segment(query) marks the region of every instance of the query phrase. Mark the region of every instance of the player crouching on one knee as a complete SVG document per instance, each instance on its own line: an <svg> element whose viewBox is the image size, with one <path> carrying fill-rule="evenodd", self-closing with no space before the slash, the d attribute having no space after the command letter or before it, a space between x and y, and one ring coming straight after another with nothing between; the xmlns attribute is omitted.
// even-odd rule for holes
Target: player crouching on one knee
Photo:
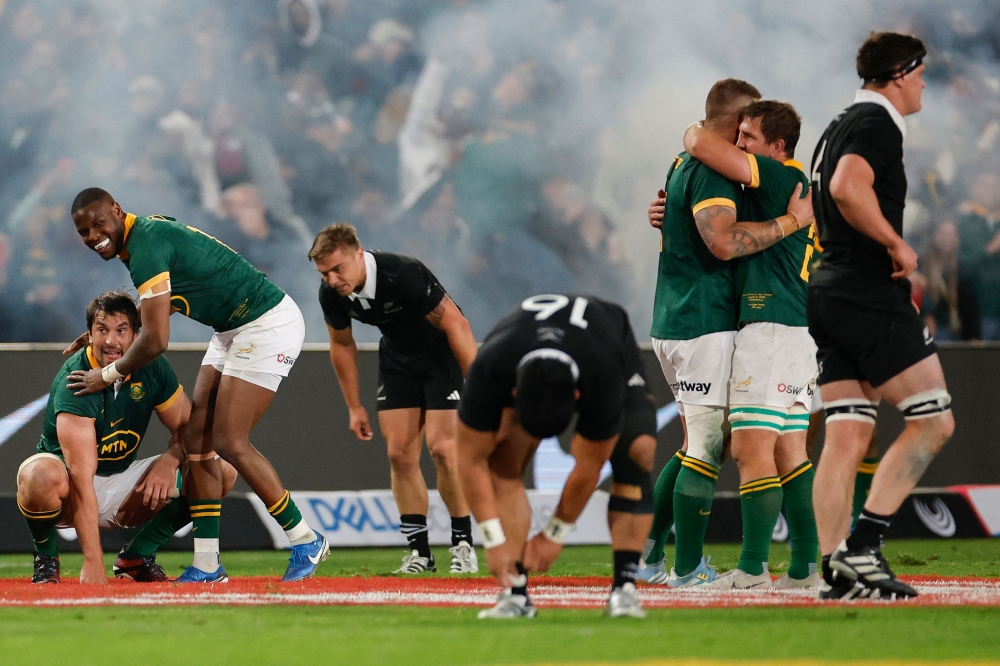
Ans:
<svg viewBox="0 0 1000 666"><path fill-rule="evenodd" d="M79 375L92 368L100 368L122 357L137 337L139 321L138 310L128 293L110 291L95 298L87 308L88 346L72 355L61 368L51 386L38 452L21 463L17 477L17 501L34 541L34 583L60 582L56 527L75 527L84 556L80 583L107 583L99 530L142 526L138 534L119 554L112 567L116 576L143 582L167 581L167 576L155 560L156 550L192 519L185 498L179 496L186 457L179 437L192 408L169 363L161 355L151 364L96 393L77 396ZM154 411L172 436L166 453L146 459L136 458L141 442ZM235 469L224 463L224 491L231 489L236 479Z"/></svg>
<svg viewBox="0 0 1000 666"><path fill-rule="evenodd" d="M655 408L648 394L642 363L626 313L619 306L590 297L548 294L528 298L490 333L470 369L460 407L459 467L466 496L482 531L488 566L504 589L494 607L481 611L479 618L533 617L536 611L527 594L527 571L548 571L598 483L603 463L611 459L614 479L608 513L614 552L614 582L606 611L609 616L645 617L633 585L643 544L652 522L652 488L650 476L655 452ZM541 440L564 432L577 411L576 431L570 446L575 462L552 518L542 532L527 542L532 513L523 484L523 475Z"/></svg>

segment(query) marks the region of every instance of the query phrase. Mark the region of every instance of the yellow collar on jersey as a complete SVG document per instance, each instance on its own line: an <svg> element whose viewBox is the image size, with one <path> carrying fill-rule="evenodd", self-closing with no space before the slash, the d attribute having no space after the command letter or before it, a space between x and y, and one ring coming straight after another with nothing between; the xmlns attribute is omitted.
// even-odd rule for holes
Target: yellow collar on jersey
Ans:
<svg viewBox="0 0 1000 666"><path fill-rule="evenodd" d="M136 215L127 212L124 225L125 229L124 233L122 249L118 256L122 260L128 259L128 254L126 250L126 245L128 236L136 220Z"/></svg>
<svg viewBox="0 0 1000 666"><path fill-rule="evenodd" d="M92 346L86 346L86 355L89 363L92 369L98 369L102 367L98 362L95 357L93 351ZM130 375L125 375L121 381L126 381L130 379Z"/></svg>
<svg viewBox="0 0 1000 666"><path fill-rule="evenodd" d="M783 165L787 166L794 167L800 170L803 170L803 164L797 160L791 159L783 161Z"/></svg>

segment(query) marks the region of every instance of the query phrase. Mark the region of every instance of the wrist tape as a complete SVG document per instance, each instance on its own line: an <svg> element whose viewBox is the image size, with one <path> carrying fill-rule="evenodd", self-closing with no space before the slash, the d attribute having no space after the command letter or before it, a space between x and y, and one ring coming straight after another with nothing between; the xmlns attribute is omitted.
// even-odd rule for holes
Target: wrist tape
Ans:
<svg viewBox="0 0 1000 666"><path fill-rule="evenodd" d="M124 376L116 368L114 362L103 368L101 372L102 378L106 383L111 384L120 379Z"/></svg>
<svg viewBox="0 0 1000 666"><path fill-rule="evenodd" d="M558 544L563 544L566 538L573 528L575 524L566 522L553 515L544 529L542 533L551 541Z"/></svg>
<svg viewBox="0 0 1000 666"><path fill-rule="evenodd" d="M479 523L479 527L482 534L484 547L488 549L497 547L505 543L506 538L499 518L492 518Z"/></svg>

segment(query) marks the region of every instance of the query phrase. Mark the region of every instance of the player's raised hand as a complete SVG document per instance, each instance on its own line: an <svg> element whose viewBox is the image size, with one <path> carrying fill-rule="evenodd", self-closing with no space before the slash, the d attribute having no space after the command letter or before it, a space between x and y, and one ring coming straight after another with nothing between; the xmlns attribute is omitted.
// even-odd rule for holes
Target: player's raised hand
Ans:
<svg viewBox="0 0 1000 666"><path fill-rule="evenodd" d="M888 252L893 263L894 271L891 276L894 279L901 279L906 278L916 270L918 262L918 255L901 237L896 244L888 248Z"/></svg>
<svg viewBox="0 0 1000 666"><path fill-rule="evenodd" d="M548 571L551 566L558 557L561 551L562 545L551 540L542 533L539 533L526 544L523 560L523 565L527 570L532 572L541 571Z"/></svg>
<svg viewBox="0 0 1000 666"><path fill-rule="evenodd" d="M664 190L660 189L657 193L657 197L650 203L647 214L650 225L655 228L661 229L665 212L666 194Z"/></svg>
<svg viewBox="0 0 1000 666"><path fill-rule="evenodd" d="M350 421L350 428L358 439L364 441L372 440L373 434L367 412L363 407L359 406L349 409Z"/></svg>
<svg viewBox="0 0 1000 666"><path fill-rule="evenodd" d="M69 345L62 353L64 355L70 355L83 348L89 343L89 332L84 332Z"/></svg>
<svg viewBox="0 0 1000 666"><path fill-rule="evenodd" d="M104 381L101 368L95 368L87 371L79 370L71 372L67 377L68 388L74 391L74 395L80 396L99 392L111 384Z"/></svg>
<svg viewBox="0 0 1000 666"><path fill-rule="evenodd" d="M798 229L806 228L815 222L814 213L812 203L812 191L807 192L804 198L802 194L803 187L802 183L798 183L795 188L789 201L787 209L788 213L793 215L798 223Z"/></svg>
<svg viewBox="0 0 1000 666"><path fill-rule="evenodd" d="M81 569L80 584L108 585L108 579L104 565L103 560L97 560L91 561L85 558Z"/></svg>

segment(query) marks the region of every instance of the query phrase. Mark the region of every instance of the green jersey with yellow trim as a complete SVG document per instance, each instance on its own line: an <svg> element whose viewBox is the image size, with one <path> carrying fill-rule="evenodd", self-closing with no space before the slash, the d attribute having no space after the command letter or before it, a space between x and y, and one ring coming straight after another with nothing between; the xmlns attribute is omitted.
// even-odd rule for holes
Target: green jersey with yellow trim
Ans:
<svg viewBox="0 0 1000 666"><path fill-rule="evenodd" d="M815 228L811 226L789 236L765 250L740 259L737 268L737 285L741 298L739 313L739 323L770 322L799 327L807 326L806 311L807 288L815 252L818 247ZM744 190L743 207L744 219L759 222L774 219L786 213L788 202L796 185L802 183L804 197L810 186L799 162L792 160L781 162L767 157L748 154L752 175L751 182Z"/></svg>
<svg viewBox="0 0 1000 666"><path fill-rule="evenodd" d="M94 423L98 452L97 475L106 476L122 472L136 459L141 441L154 411L165 411L182 395L183 391L170 364L162 355L143 368L99 392L77 397L67 386L67 377L72 371L100 368L90 346L73 355L63 366L52 383L44 417L43 431L36 450L63 456L57 435L56 418L59 413L64 412L91 419Z"/></svg>
<svg viewBox="0 0 1000 666"><path fill-rule="evenodd" d="M125 224L125 242L120 258L127 267L140 296L147 290L165 281L170 281L172 311L181 313L220 332L232 330L253 321L279 303L285 294L263 274L228 246L198 229L178 223L174 219L156 215L140 217L128 213Z"/></svg>
<svg viewBox="0 0 1000 666"><path fill-rule="evenodd" d="M724 205L736 209L738 219L743 196L738 185L726 179L683 151L675 159L664 188L667 193L665 213L661 231L661 242L651 336L658 339L684 340L718 332L735 330L737 319L737 304L733 269L729 262L719 260L710 252L698 231L694 217L699 211L709 206Z"/></svg>

